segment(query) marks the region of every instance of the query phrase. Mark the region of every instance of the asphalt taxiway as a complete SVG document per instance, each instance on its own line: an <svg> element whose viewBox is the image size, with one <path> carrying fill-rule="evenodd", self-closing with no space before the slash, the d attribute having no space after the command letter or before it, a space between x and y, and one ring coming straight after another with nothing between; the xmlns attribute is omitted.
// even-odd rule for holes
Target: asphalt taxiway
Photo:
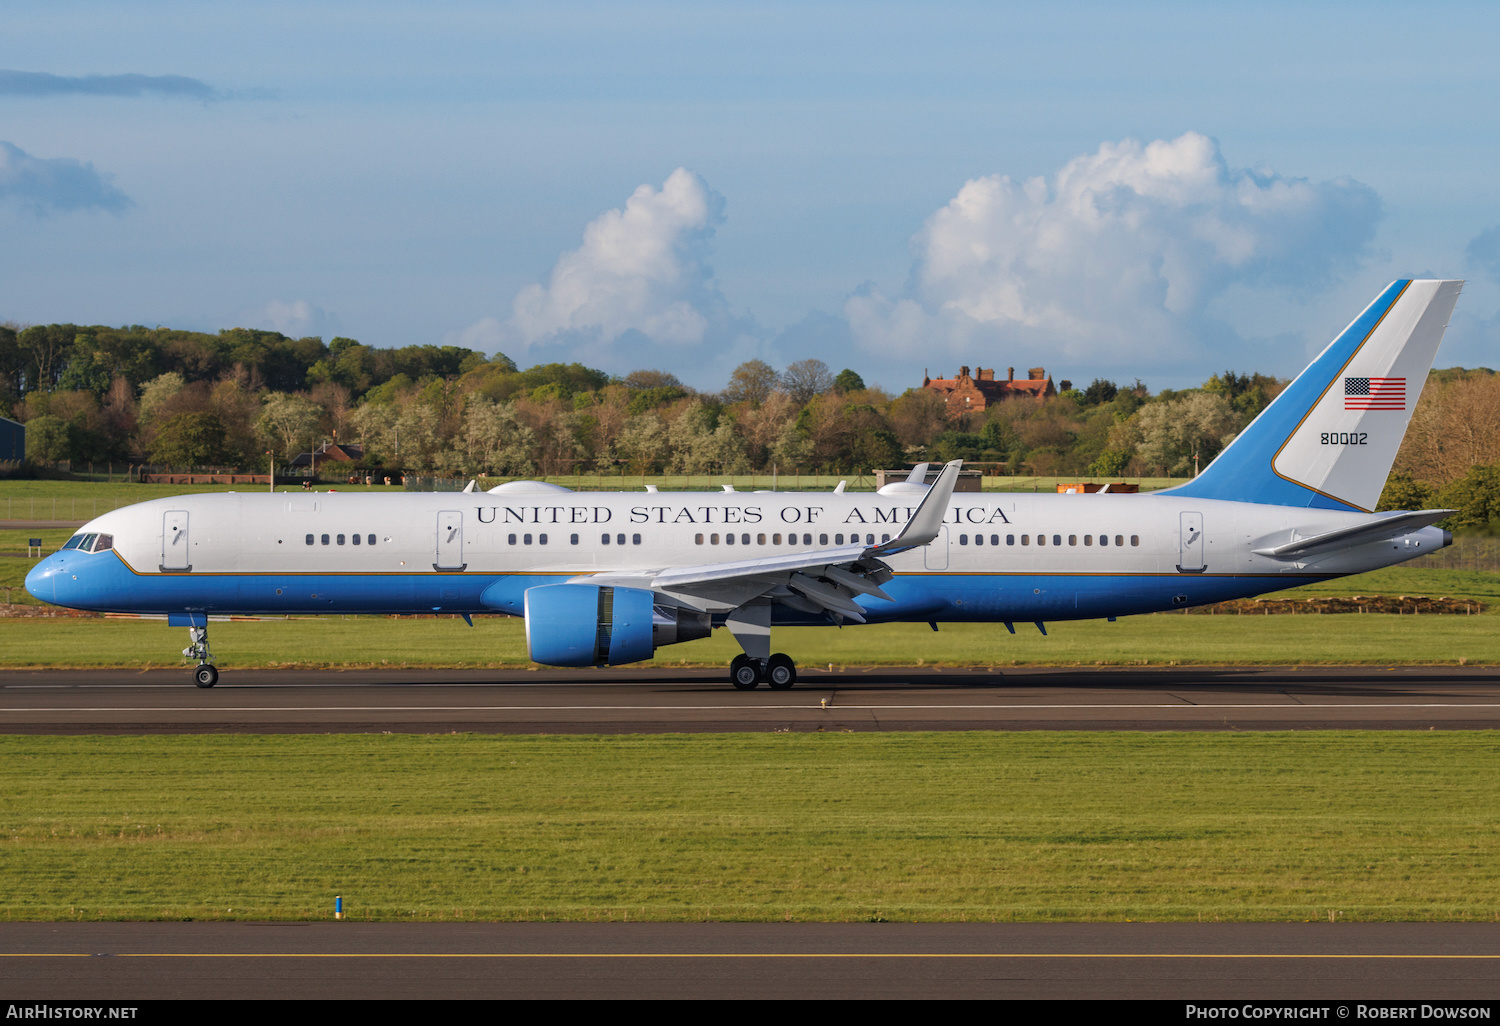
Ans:
<svg viewBox="0 0 1500 1026"><path fill-rule="evenodd" d="M347 923L0 923L0 975L7 998L117 1001L183 998L404 998L1015 998L1372 1001L1406 999L1485 1002L1500 994L1500 928L1492 924L903 924ZM1347 1017L1330 1008L1321 1018Z"/></svg>
<svg viewBox="0 0 1500 1026"><path fill-rule="evenodd" d="M185 670L0 671L0 733L370 732L615 733L763 731L1015 730L1089 730L1495 729L1500 726L1500 671L1491 667L1416 667L1212 668L1179 667L1126 669L1027 668L1006 670L931 668L804 670L797 686L789 691L735 691L721 669L506 670L225 670L217 688L197 690Z"/></svg>

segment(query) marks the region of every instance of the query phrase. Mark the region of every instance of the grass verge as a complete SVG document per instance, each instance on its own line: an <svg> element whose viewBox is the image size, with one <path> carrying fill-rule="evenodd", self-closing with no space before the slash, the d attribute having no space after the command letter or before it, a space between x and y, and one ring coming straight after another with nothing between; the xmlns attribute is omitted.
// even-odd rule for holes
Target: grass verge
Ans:
<svg viewBox="0 0 1500 1026"><path fill-rule="evenodd" d="M1045 638L1030 624L1018 624L1014 637L998 624L944 624L936 635L924 624L776 628L774 644L803 666L960 665L1276 665L1299 664L1378 665L1500 665L1500 612L1474 616L1369 614L1270 616L1149 615L1118 620L1050 623ZM393 619L382 617L314 618L213 623L209 629L215 661L223 669L255 667L510 667L530 665L521 621L480 616L472 629L457 619ZM187 641L187 630L151 620L48 618L0 618L0 668L138 668L183 666L178 654ZM660 649L650 666L726 666L740 648L720 629L712 638Z"/></svg>
<svg viewBox="0 0 1500 1026"><path fill-rule="evenodd" d="M1332 732L1225 734L1087 733L663 735L659 736L356 736L0 737L7 780L0 798L0 916L10 919L300 919L329 917L335 893L357 919L602 920L1297 920L1491 920L1500 918L1500 748L1489 733Z"/></svg>

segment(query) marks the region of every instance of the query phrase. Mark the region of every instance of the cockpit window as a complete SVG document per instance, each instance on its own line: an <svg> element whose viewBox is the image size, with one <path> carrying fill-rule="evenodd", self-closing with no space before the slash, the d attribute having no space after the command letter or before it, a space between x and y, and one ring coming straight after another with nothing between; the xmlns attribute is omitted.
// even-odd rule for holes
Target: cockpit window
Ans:
<svg viewBox="0 0 1500 1026"><path fill-rule="evenodd" d="M112 535L95 533L82 533L72 537L62 546L62 550L76 549L82 552L99 552L112 549L113 545Z"/></svg>

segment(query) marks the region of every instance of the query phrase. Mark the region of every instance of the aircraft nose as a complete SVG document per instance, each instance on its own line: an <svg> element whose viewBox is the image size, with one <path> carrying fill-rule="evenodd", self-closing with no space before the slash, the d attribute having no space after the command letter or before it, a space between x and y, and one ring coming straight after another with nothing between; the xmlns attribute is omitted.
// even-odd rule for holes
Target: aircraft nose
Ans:
<svg viewBox="0 0 1500 1026"><path fill-rule="evenodd" d="M54 554L45 558L29 571L25 578L25 588L32 596L41 601L54 604L56 600L56 576L60 569L58 555Z"/></svg>

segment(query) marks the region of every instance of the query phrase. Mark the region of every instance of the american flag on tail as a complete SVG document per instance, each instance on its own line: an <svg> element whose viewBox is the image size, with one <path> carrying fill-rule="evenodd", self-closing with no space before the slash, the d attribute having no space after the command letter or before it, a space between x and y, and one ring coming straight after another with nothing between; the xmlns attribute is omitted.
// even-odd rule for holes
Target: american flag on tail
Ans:
<svg viewBox="0 0 1500 1026"><path fill-rule="evenodd" d="M1344 409L1349 410L1388 410L1401 411L1406 409L1406 379L1402 377L1344 377Z"/></svg>

